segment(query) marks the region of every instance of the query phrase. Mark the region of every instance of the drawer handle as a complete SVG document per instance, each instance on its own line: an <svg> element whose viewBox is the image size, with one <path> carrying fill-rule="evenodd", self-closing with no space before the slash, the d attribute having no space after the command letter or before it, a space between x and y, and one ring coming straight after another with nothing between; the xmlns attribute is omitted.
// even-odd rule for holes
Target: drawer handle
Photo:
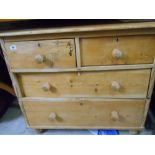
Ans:
<svg viewBox="0 0 155 155"><path fill-rule="evenodd" d="M121 87L119 83L116 81L112 81L111 86L113 90L118 91L119 91Z"/></svg>
<svg viewBox="0 0 155 155"><path fill-rule="evenodd" d="M56 116L57 117L55 112L51 112L53 113L50 113L49 118L49 120L53 121L56 120Z"/></svg>
<svg viewBox="0 0 155 155"><path fill-rule="evenodd" d="M42 89L45 91L49 91L51 89L51 85L48 83L46 83L42 85Z"/></svg>
<svg viewBox="0 0 155 155"><path fill-rule="evenodd" d="M111 114L111 118L114 122L115 121L119 120L119 113L116 111L112 111Z"/></svg>
<svg viewBox="0 0 155 155"><path fill-rule="evenodd" d="M114 49L112 52L113 59L114 58L118 59L122 58L123 54L122 51L121 51L118 49Z"/></svg>
<svg viewBox="0 0 155 155"><path fill-rule="evenodd" d="M43 55L36 55L35 57L35 61L38 63L43 63L45 60L45 56Z"/></svg>

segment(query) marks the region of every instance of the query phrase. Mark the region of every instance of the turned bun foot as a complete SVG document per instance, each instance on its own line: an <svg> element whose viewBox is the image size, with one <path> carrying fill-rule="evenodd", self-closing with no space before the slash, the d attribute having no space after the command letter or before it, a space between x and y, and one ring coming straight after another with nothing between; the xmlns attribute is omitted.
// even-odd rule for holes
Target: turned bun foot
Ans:
<svg viewBox="0 0 155 155"><path fill-rule="evenodd" d="M137 135L141 132L138 130L130 130L129 133L131 135Z"/></svg>
<svg viewBox="0 0 155 155"><path fill-rule="evenodd" d="M45 132L45 129L35 129L37 133L41 133Z"/></svg>

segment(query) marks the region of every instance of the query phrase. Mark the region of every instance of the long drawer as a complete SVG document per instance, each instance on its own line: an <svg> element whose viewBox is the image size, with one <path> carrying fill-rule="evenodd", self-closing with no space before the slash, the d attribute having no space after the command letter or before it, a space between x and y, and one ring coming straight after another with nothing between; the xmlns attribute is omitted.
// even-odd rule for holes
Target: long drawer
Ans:
<svg viewBox="0 0 155 155"><path fill-rule="evenodd" d="M31 73L19 74L18 77L19 82L23 93L23 97L91 97L95 96L100 97L127 98L146 98L150 75L150 69L144 69L146 70L141 70L119 71L112 71L90 72L82 72L79 74L75 72L69 73L35 73L37 74Z"/></svg>
<svg viewBox="0 0 155 155"><path fill-rule="evenodd" d="M47 128L70 128L68 129L75 128L81 128L79 129L86 128L115 128L121 129L136 128L141 127L142 121L143 121L145 105L145 100L80 100L71 101L67 100L69 101L52 101L48 102L46 101L36 102L28 101L24 101L23 105L25 110L28 121L30 127Z"/></svg>
<svg viewBox="0 0 155 155"><path fill-rule="evenodd" d="M128 36L110 37L106 37L86 38L81 38L80 41L81 56L82 66L97 66L108 65L112 65L125 64L123 65L130 64L146 64L153 63L153 61L155 54L155 36L153 35L146 35L144 36Z"/></svg>
<svg viewBox="0 0 155 155"><path fill-rule="evenodd" d="M10 67L14 69L25 68L25 69L32 68L42 69L43 68L72 68L76 67L75 52L75 50L74 39L61 39L59 40L46 40L32 41L6 42L5 45L6 49L6 53L9 59L10 63Z"/></svg>

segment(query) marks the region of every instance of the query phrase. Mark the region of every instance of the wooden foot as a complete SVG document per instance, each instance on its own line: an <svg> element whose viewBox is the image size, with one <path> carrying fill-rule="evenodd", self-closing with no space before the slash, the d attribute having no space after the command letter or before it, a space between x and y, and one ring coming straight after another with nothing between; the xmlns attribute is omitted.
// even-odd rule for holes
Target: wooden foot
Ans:
<svg viewBox="0 0 155 155"><path fill-rule="evenodd" d="M138 130L130 130L129 133L131 135L138 135L140 131Z"/></svg>
<svg viewBox="0 0 155 155"><path fill-rule="evenodd" d="M37 131L35 132L42 133L46 130L44 129L34 129Z"/></svg>

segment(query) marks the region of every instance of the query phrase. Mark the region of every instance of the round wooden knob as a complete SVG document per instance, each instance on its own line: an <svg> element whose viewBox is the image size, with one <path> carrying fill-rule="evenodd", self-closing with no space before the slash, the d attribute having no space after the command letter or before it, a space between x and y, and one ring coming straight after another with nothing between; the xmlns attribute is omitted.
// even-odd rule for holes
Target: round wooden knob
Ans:
<svg viewBox="0 0 155 155"><path fill-rule="evenodd" d="M42 85L42 89L45 91L49 91L51 87L52 86L48 83L46 83Z"/></svg>
<svg viewBox="0 0 155 155"><path fill-rule="evenodd" d="M56 116L57 117L55 112L51 112L53 113L50 113L49 118L49 120L54 121L52 120L56 120Z"/></svg>
<svg viewBox="0 0 155 155"><path fill-rule="evenodd" d="M122 51L121 51L118 49L114 49L112 52L112 54L113 58L117 58L118 59L122 58L122 55L123 57Z"/></svg>
<svg viewBox="0 0 155 155"><path fill-rule="evenodd" d="M116 111L112 111L111 114L111 118L114 122L115 121L119 120L119 113Z"/></svg>
<svg viewBox="0 0 155 155"><path fill-rule="evenodd" d="M45 60L45 56L43 55L36 55L35 57L35 61L38 63L43 63Z"/></svg>
<svg viewBox="0 0 155 155"><path fill-rule="evenodd" d="M116 81L112 81L111 86L113 90L118 90L116 91L120 90L120 86L121 87L119 83Z"/></svg>

